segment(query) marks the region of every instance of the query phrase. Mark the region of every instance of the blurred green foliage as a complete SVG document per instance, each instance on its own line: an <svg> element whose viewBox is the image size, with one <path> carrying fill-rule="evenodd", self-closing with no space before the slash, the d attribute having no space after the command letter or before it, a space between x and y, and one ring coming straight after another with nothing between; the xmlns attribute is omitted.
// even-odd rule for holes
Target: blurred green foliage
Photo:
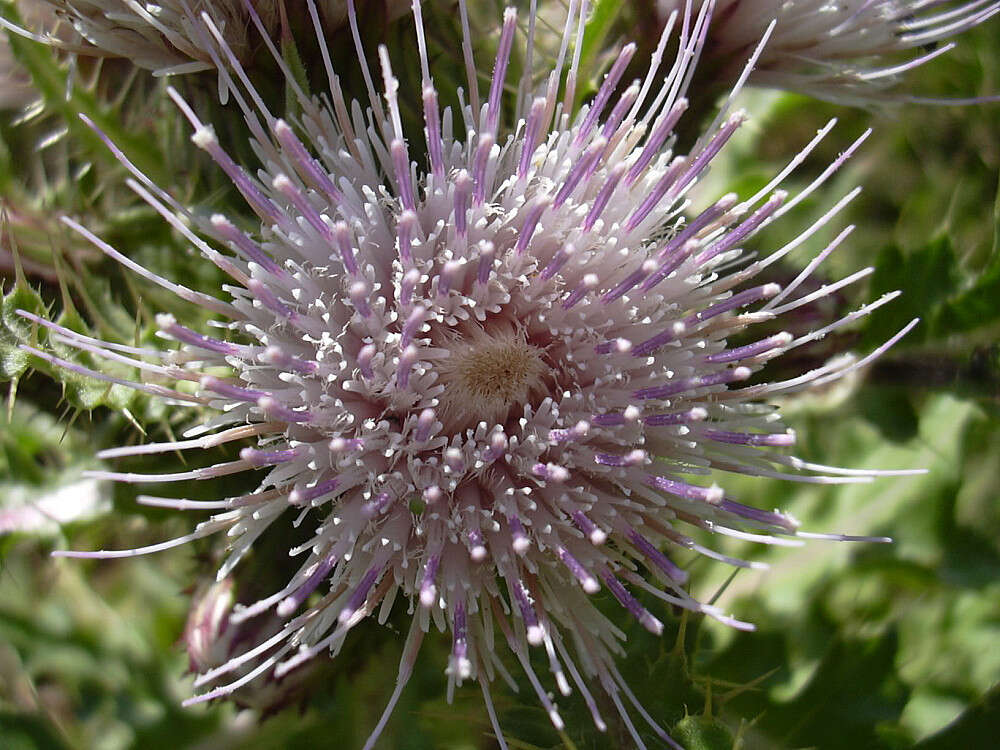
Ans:
<svg viewBox="0 0 1000 750"><path fill-rule="evenodd" d="M770 562L773 570L729 576L723 567L689 559L693 590L757 625L756 633L740 633L644 602L668 623L660 640L626 622L629 646L621 671L650 712L666 721L685 748L993 748L1000 718L1000 511L997 476L1000 465L1000 189L1000 106L907 107L874 113L846 110L794 96L750 91L748 106L756 117L712 172L720 190L754 191L833 115L841 122L795 178L804 186L873 120L875 133L834 182L763 236L761 252L780 245L858 183L866 186L825 239L850 222L858 229L827 263L829 280L871 264L871 278L835 300L840 313L896 288L904 295L847 332L818 343L793 365L801 371L842 349L871 350L915 316L923 323L863 376L826 392L789 399L784 406L805 458L829 464L882 469L924 467L927 475L832 487L727 476L726 488L752 506L787 508L809 529L895 537L892 545L811 542L802 548L755 548L733 543L730 552ZM12 532L0 537L0 748L245 748L361 746L391 691L408 618L399 606L385 627L370 624L352 633L339 660L322 668L304 704L265 719L227 704L183 710L179 703L193 691L180 639L193 583L213 575L215 554L207 542L149 558L100 562L52 560L51 549L132 547L182 534L192 525L183 515L134 505L134 487L115 488L113 516L67 523L53 536ZM14 496L47 497L75 481L95 449L139 438L137 424L151 434L169 434L184 422L147 398L59 373L16 347L39 342L45 334L12 313L17 308L65 310L63 324L130 343L151 337L151 311L178 306L173 297L51 237L58 225L13 222L4 228L26 243L26 276L5 275L0 337L0 374L18 388L0 438L0 511L9 511ZM219 281L153 214L114 194L110 219L103 198L123 173L74 117L81 108L108 130L122 114L88 91L67 102L53 88L53 61L25 43L23 51L62 121L80 136L67 156L88 165L87 178L39 195L25 165L0 154L0 183L17 216L67 212L97 217L101 234L149 268L198 288L212 289ZM460 688L450 706L444 698L447 640L431 637L381 744L384 748L493 748L479 689ZM559 700L568 729L556 735L524 679L517 695L498 684L494 697L512 749L627 747L621 725L598 735L579 696ZM1000 56L994 23L964 36L959 47L909 78L912 89L956 96L1000 91ZM199 162L163 165L155 146L181 138L173 109L152 108L128 115L157 123L157 138L112 134L198 206L233 199ZM587 40L585 63L598 64L602 43L617 39L622 3L601 2ZM280 575L269 552L287 540L264 538L247 561L256 576ZM823 243L823 232L782 271L797 272ZM7 121L0 126L4 142L23 143L25 133ZM211 102L211 83L200 82L189 93L198 102ZM188 498L212 490L185 485ZM462 75L443 66L440 78Z"/></svg>

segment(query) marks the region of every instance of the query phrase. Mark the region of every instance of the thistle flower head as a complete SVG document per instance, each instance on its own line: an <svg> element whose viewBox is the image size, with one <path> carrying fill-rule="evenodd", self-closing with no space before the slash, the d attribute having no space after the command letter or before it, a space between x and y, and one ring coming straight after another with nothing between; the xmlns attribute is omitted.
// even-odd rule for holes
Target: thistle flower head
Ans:
<svg viewBox="0 0 1000 750"><path fill-rule="evenodd" d="M0 110L21 108L37 97L37 92L32 84L30 75L20 64L13 53L5 33L0 33ZM26 24L34 28L51 28L57 24L50 7L40 0L28 1L22 0L16 7Z"/></svg>
<svg viewBox="0 0 1000 750"><path fill-rule="evenodd" d="M213 46L200 20L201 12L209 11L236 59L245 63L252 54L252 21L255 16L267 33L275 33L280 26L283 2L276 0L175 0L159 0L155 3L130 0L35 0L52 6L90 46L88 53L127 58L138 66L165 75L196 72L224 66L229 62L213 56ZM327 29L338 28L346 19L346 0L319 0L317 7ZM409 4L403 0L384 0L389 17L399 17Z"/></svg>
<svg viewBox="0 0 1000 750"><path fill-rule="evenodd" d="M35 94L31 85L30 78L13 57L9 45L0 39L0 110L17 109L31 101Z"/></svg>
<svg viewBox="0 0 1000 750"><path fill-rule="evenodd" d="M866 104L882 101L938 101L892 91L909 71L951 50L956 45L949 40L993 17L1000 11L1000 3L990 0L971 2L952 2L937 0L853 0L831 3L821 0L695 0L694 6L714 5L712 22L707 32L706 57L712 66L730 69L724 79L732 80L751 51L757 47L773 19L776 23L749 79L757 85L800 92L821 99L850 104ZM669 0L667 8L684 8L683 0Z"/></svg>
<svg viewBox="0 0 1000 750"><path fill-rule="evenodd" d="M690 550L742 568L755 566L699 544L685 532L691 527L764 543L800 543L805 535L791 515L744 505L707 477L714 470L812 482L862 481L877 475L811 464L786 454L796 438L765 399L829 382L859 368L897 339L863 359L843 358L788 381L749 380L770 360L853 321L890 297L805 334L778 333L752 339L753 328L864 277L864 271L805 295L799 287L848 233L842 233L786 288L754 279L829 221L856 190L788 245L760 260L744 254L745 242L808 195L854 151L857 142L805 190L792 197L778 187L800 157L755 195L694 201L700 178L747 117L726 105L688 154L673 154L672 131L686 108L684 91L709 15L681 18L677 59L663 61L669 28L641 80L622 80L636 47L625 45L588 104L572 110L584 3L572 2L560 54L543 82L508 80L508 67L520 34L516 11L506 10L488 92L480 92L468 35L469 85L459 110L439 108L418 1L413 4L421 70L426 164L412 160L388 52L380 49L382 96L368 68L369 106L346 102L331 69L330 107L299 92L303 115L290 123L254 106L254 91L240 97L261 163L253 174L238 166L177 92L171 94L194 128L193 140L228 174L257 218L252 226L227 216L193 214L133 168L135 189L203 254L231 277L226 300L197 292L145 270L69 218L66 222L124 265L219 317L225 336L197 331L164 314L156 322L174 348L162 352L96 341L25 313L69 344L155 376L127 384L182 404L212 407L219 414L177 441L111 449L103 458L207 448L249 439L236 460L164 475L96 471L98 477L140 483L206 479L258 471L256 491L208 502L145 497L147 503L216 513L187 536L140 550L65 554L102 557L135 555L225 531L232 547L218 574L222 581L270 525L294 523L312 529L310 540L290 552L302 562L286 586L233 615L237 620L276 615L283 623L273 636L201 674L196 683L217 685L191 702L226 696L260 675L283 676L324 651L338 652L350 628L401 605L413 614L392 699L367 745L374 743L410 675L422 639L431 626L450 633L449 685L478 681L502 746L490 690L502 667L501 643L517 658L556 728L563 723L547 685L581 693L599 729L606 725L592 690L606 692L637 747L644 743L629 714L639 712L663 741L671 740L636 700L614 665L622 634L592 603L592 595L605 588L628 615L656 634L663 626L638 593L744 628L751 627L692 597L674 556ZM124 382L32 348L34 354L78 373ZM528 651L542 650L552 677L536 675ZM173 389L161 384L166 377L187 385Z"/></svg>
<svg viewBox="0 0 1000 750"><path fill-rule="evenodd" d="M207 51L203 28L198 24L198 13L210 9L221 29L225 30L228 43L238 57L245 59L249 51L249 17L241 0L162 0L156 3L141 3L117 0L43 0L89 44L91 53L128 59L138 66L163 75L201 71L215 67L215 62ZM276 3L260 3L259 13L272 31L277 25L278 16ZM61 46L60 40L53 40L54 44Z"/></svg>
<svg viewBox="0 0 1000 750"><path fill-rule="evenodd" d="M241 619L235 615L238 605L234 580L229 578L206 585L194 594L185 627L183 640L188 656L190 670L195 673L204 673L216 668L245 652L248 644L258 643L274 636L284 625L283 619L273 610L258 617ZM260 680L233 693L231 697L239 705L257 709L265 717L301 699L318 664L314 662L280 682ZM245 661L238 671L239 676L249 673L266 657L261 656L255 660Z"/></svg>

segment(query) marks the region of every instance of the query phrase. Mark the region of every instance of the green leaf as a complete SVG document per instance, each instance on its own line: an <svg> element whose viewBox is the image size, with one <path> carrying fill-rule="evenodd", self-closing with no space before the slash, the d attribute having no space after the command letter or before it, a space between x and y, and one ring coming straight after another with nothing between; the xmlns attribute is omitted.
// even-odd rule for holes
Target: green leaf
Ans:
<svg viewBox="0 0 1000 750"><path fill-rule="evenodd" d="M998 189L994 210L995 231L992 251L989 261L974 282L943 306L939 316L938 327L945 332L972 330L996 320L1000 315L1000 189Z"/></svg>
<svg viewBox="0 0 1000 750"><path fill-rule="evenodd" d="M4 709L0 714L0 743L8 750L36 750L40 748L47 748L53 750L72 747L58 736L57 727L43 714L12 713Z"/></svg>
<svg viewBox="0 0 1000 750"><path fill-rule="evenodd" d="M281 38L281 56L291 72L295 82L308 97L310 93L308 75L286 15L284 5L279 5L282 29ZM301 106L295 92L290 82L286 81L285 86L285 116L289 117L299 114Z"/></svg>
<svg viewBox="0 0 1000 750"><path fill-rule="evenodd" d="M70 406L86 411L105 406L117 411L130 406L136 397L136 392L124 386L110 384L51 364L24 351L20 346L25 344L52 351L58 357L78 363L95 371L110 372L127 379L134 378L134 368L107 362L87 352L82 352L64 343L50 341L47 330L17 314L17 310L25 310L41 317L48 317L48 312L40 295L26 286L18 286L0 301L0 380L16 380L31 366L40 370L64 385L64 396ZM71 309L63 312L57 323L73 330L90 335L89 329L76 311Z"/></svg>
<svg viewBox="0 0 1000 750"><path fill-rule="evenodd" d="M983 267L970 279L962 280L971 274L961 269L950 235L940 235L924 246L906 255L896 246L887 247L880 253L871 284L872 293L879 294L899 289L904 293L901 298L873 313L865 332L865 344L875 347L914 317L922 317L926 323L908 337L909 344L942 338L955 333L971 331L1000 319L1000 218L997 219L992 252ZM994 215L1000 217L1000 190Z"/></svg>
<svg viewBox="0 0 1000 750"><path fill-rule="evenodd" d="M940 236L921 248L906 255L896 246L887 246L879 254L871 281L872 297L898 290L903 293L899 298L875 311L869 318L863 337L863 347L875 348L898 331L914 318L920 317L925 323L908 335L907 344L911 346L927 339L929 330L936 326L934 321L939 307L957 288L959 277L956 259L949 236Z"/></svg>
<svg viewBox="0 0 1000 750"><path fill-rule="evenodd" d="M581 83L586 83L589 77L596 74L596 66L598 58L607 50L606 39L621 12L623 5L622 0L597 0L593 5L590 15L586 23L581 49L580 61ZM576 103L577 107L589 93L586 86L579 86L576 92ZM598 86L600 81L595 81Z"/></svg>
<svg viewBox="0 0 1000 750"><path fill-rule="evenodd" d="M728 727L717 719L709 716L687 716L675 725L672 734L674 738L688 750L734 750L734 738Z"/></svg>
<svg viewBox="0 0 1000 750"><path fill-rule="evenodd" d="M0 301L0 381L12 380L21 376L33 362L31 356L20 348L20 344L31 343L35 325L16 314L19 308L41 316L46 314L45 304L38 293L26 286L18 285Z"/></svg>
<svg viewBox="0 0 1000 750"><path fill-rule="evenodd" d="M997 728L1000 724L1000 684L993 687L982 699L981 701L964 712L957 720L941 731L914 746L913 750L952 750L956 748L974 748L994 746L997 738Z"/></svg>
<svg viewBox="0 0 1000 750"><path fill-rule="evenodd" d="M897 634L891 630L882 636L870 639L840 638L832 643L822 662L806 688L791 702L775 707L760 722L783 740L783 747L816 746L846 749L881 745L877 728L880 724L897 720L907 701L909 691L895 673L895 660L898 644Z"/></svg>
<svg viewBox="0 0 1000 750"><path fill-rule="evenodd" d="M898 387L873 387L860 390L856 396L856 403L866 418L879 429L883 436L896 442L904 442L916 436L919 428L919 418L910 396L906 389Z"/></svg>

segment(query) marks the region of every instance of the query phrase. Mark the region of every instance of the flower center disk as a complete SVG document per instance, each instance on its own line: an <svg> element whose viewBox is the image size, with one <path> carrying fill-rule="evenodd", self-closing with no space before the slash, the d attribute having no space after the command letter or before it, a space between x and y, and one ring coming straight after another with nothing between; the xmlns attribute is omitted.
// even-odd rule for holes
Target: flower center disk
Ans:
<svg viewBox="0 0 1000 750"><path fill-rule="evenodd" d="M549 369L543 359L543 350L528 341L524 332L513 328L489 331L474 326L461 334L450 335L447 344L450 355L439 364L438 371L445 390L440 397L440 418L448 431L459 431L485 420L489 425L504 424L526 403L540 399L545 390L545 376Z"/></svg>

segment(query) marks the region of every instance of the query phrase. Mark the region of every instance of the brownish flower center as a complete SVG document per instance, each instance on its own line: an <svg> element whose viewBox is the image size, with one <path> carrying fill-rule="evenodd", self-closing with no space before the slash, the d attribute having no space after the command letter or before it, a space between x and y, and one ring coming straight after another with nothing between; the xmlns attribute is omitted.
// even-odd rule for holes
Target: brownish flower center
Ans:
<svg viewBox="0 0 1000 750"><path fill-rule="evenodd" d="M514 409L520 410L524 404L536 399L544 391L544 377L549 369L543 359L543 350L528 342L522 330L513 326L493 330L475 327L449 338L445 345L452 354L438 366L440 380L445 389L440 397L439 416L446 428L455 431L473 426L485 420L489 425L505 423Z"/></svg>

